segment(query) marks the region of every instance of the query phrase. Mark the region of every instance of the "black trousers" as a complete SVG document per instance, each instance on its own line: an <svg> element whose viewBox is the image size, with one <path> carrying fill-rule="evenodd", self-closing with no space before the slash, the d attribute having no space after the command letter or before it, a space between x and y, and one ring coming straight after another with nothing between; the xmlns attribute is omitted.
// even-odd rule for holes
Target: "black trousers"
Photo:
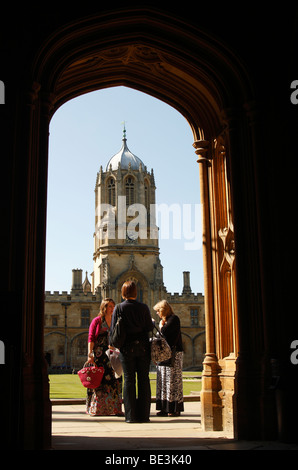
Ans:
<svg viewBox="0 0 298 470"><path fill-rule="evenodd" d="M144 422L149 420L151 401L151 392L149 376L149 371L151 358L150 353L150 347L149 343L138 341L126 345L121 349L120 358L122 364L124 380L123 394L123 398L125 413L125 417L126 421L140 422ZM136 386L136 376L137 378L137 389Z"/></svg>

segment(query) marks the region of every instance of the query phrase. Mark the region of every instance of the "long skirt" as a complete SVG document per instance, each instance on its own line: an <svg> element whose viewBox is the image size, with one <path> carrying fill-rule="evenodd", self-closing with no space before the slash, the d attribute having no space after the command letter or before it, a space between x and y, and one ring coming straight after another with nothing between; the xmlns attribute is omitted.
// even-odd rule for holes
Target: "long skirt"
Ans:
<svg viewBox="0 0 298 470"><path fill-rule="evenodd" d="M95 362L98 367L104 367L104 375L101 383L99 387L95 389L87 389L86 406L86 412L93 416L122 415L122 375L120 378L116 378L111 362L105 352L108 347L108 339L107 332L102 332L94 346L94 350Z"/></svg>
<svg viewBox="0 0 298 470"><path fill-rule="evenodd" d="M183 352L176 352L174 365L173 367L161 366L157 366L156 399L156 409L161 410L167 413L177 413L184 411L183 396L183 383L182 379L183 357Z"/></svg>
<svg viewBox="0 0 298 470"><path fill-rule="evenodd" d="M87 413L92 416L96 416L123 415L121 407L122 400L121 399L121 383L118 379L113 385L106 384L102 384L96 389L87 389Z"/></svg>

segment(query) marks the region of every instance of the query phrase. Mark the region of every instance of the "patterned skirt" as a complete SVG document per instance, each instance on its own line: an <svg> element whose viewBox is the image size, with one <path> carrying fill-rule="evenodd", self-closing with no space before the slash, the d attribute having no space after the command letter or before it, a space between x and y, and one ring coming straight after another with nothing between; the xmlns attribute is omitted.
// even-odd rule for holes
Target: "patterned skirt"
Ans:
<svg viewBox="0 0 298 470"><path fill-rule="evenodd" d="M92 416L104 416L117 415L122 416L122 404L121 393L122 389L121 380L115 381L113 385L104 384L100 385L96 390L88 389L87 394L86 406L87 408L87 413Z"/></svg>
<svg viewBox="0 0 298 470"><path fill-rule="evenodd" d="M107 332L103 332L99 337L94 346L94 350L95 362L98 367L104 367L104 375L101 383L99 387L95 389L87 389L86 406L86 411L90 416L96 416L123 415L122 408L122 375L120 378L116 378L111 362L105 352L108 347L108 339Z"/></svg>
<svg viewBox="0 0 298 470"><path fill-rule="evenodd" d="M156 389L156 409L161 410L167 413L178 413L184 410L183 399L183 383L182 379L183 357L183 352L176 352L174 367L157 366Z"/></svg>

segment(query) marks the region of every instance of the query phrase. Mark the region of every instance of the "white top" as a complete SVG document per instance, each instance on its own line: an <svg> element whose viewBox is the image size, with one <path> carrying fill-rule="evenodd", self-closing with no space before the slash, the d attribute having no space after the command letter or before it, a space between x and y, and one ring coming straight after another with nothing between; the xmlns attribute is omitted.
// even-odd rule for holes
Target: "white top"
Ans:
<svg viewBox="0 0 298 470"><path fill-rule="evenodd" d="M144 172L145 166L143 163L138 157L131 153L127 146L126 142L126 138L123 138L123 144L121 150L112 157L107 164L106 171L110 171L110 166L112 167L112 171L117 170L120 162L120 169L129 169L129 162L131 165L131 170L139 170L140 164Z"/></svg>

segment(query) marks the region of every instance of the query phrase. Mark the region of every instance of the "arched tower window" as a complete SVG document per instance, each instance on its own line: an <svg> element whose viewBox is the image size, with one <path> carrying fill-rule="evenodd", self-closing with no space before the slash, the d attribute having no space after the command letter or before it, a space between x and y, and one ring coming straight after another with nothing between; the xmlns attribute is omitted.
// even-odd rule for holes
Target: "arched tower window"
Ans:
<svg viewBox="0 0 298 470"><path fill-rule="evenodd" d="M145 183L144 191L145 189L145 206L147 210L148 211L149 211L150 205L150 186L148 180L145 180L144 185Z"/></svg>
<svg viewBox="0 0 298 470"><path fill-rule="evenodd" d="M134 204L135 200L135 196L134 179L131 177L127 177L125 184L126 203L126 206L130 206L130 205Z"/></svg>
<svg viewBox="0 0 298 470"><path fill-rule="evenodd" d="M108 183L108 187L107 185L108 191L108 204L115 206L115 182L114 178L109 178Z"/></svg>

